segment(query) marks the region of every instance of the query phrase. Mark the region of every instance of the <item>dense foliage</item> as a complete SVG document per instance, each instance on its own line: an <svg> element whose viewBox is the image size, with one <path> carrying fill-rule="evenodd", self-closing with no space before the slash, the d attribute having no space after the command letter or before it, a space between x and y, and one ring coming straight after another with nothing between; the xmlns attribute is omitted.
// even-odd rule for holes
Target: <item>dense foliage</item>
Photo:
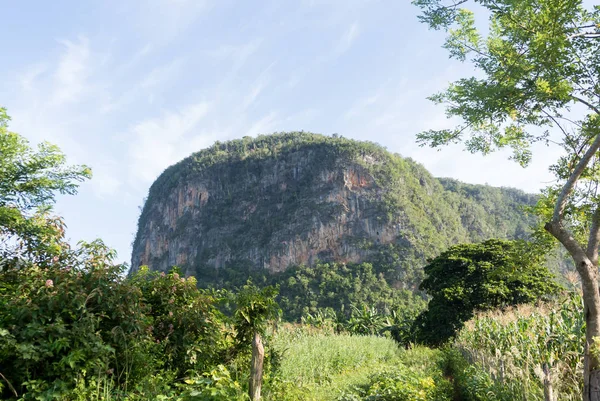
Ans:
<svg viewBox="0 0 600 401"><path fill-rule="evenodd" d="M16 257L23 255L31 259L48 252L60 253L60 245L54 240L64 228L61 219L50 214L55 194L75 194L79 182L91 177L91 172L87 166L66 166L66 156L54 145L45 142L38 145L35 150L30 147L26 139L18 134L8 130L9 117L4 108L0 109L0 258Z"/></svg>
<svg viewBox="0 0 600 401"><path fill-rule="evenodd" d="M377 400L386 401L449 401L453 399L453 390L451 382L444 375L444 360L441 352L418 347L401 354L401 363L391 369L374 370L366 383L355 387L352 391L346 391L337 401Z"/></svg>
<svg viewBox="0 0 600 401"><path fill-rule="evenodd" d="M296 320L309 313L314 313L322 309L328 308L347 317L351 315L351 306L367 306L375 309L382 313L389 313L393 310L402 309L422 309L424 302L423 298L411 291L392 287L382 272L377 272L371 264L319 264L313 267L300 266L292 268L280 274L267 278L273 282L278 282L280 286L280 295L279 302L287 319Z"/></svg>
<svg viewBox="0 0 600 401"><path fill-rule="evenodd" d="M490 240L475 244L464 244L453 246L434 259L424 268L427 276L420 286L431 297L427 310L418 317L416 322L420 340L432 344L440 344L450 339L475 312L505 307L518 304L535 302L556 293L559 289L548 269L543 264L544 258L538 247L523 241Z"/></svg>
<svg viewBox="0 0 600 401"><path fill-rule="evenodd" d="M95 383L114 392L132 390L162 373L172 380L184 377L190 369L203 372L224 359L228 344L227 331L224 327L213 296L198 291L193 280L180 279L176 273L160 276L143 271L131 279L123 279L124 266L112 264L114 254L99 241L89 244L83 244L74 252L38 265L21 264L4 267L0 274L0 358L3 378L0 387L3 400L16 395L25 399L67 399L77 386L91 386Z"/></svg>
<svg viewBox="0 0 600 401"><path fill-rule="evenodd" d="M103 398L153 399L161 393L179 394L183 401L192 390L197 392L214 384L206 376L226 360L233 343L232 332L217 307L218 295L198 290L194 278L184 279L175 271L168 274L151 273L145 268L131 278L124 278L126 266L114 263L115 253L98 240L90 243L80 243L74 250L65 240L65 231L60 217L51 216L50 211L57 193L72 194L76 192L77 182L91 175L85 166L65 166L65 158L56 146L42 144L34 152L22 137L6 130L7 116L0 109L0 147L3 157L0 163L0 240L3 246L0 258L0 398L26 400L83 400ZM189 375L192 383L188 389L176 389L175 382ZM193 377L206 378L198 385Z"/></svg>

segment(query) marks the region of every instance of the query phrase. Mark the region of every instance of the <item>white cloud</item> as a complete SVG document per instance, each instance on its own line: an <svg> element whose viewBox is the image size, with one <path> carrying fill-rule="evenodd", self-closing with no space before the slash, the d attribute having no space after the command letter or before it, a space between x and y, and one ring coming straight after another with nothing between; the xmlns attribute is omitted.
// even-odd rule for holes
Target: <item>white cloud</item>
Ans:
<svg viewBox="0 0 600 401"><path fill-rule="evenodd" d="M188 106L180 112L167 112L162 117L145 120L133 126L130 132L131 136L129 143L129 154L131 159L130 174L132 182L142 181L143 186L155 179L159 173L171 164L178 161L192 151L188 142L193 139L196 144L200 141L197 136L190 135L199 122L205 117L209 109L209 104L204 101Z"/></svg>
<svg viewBox="0 0 600 401"><path fill-rule="evenodd" d="M159 86L163 85L169 81L175 78L181 71L183 64L183 59L179 58L164 65L162 65L151 70L142 80L140 86L145 89L150 89Z"/></svg>
<svg viewBox="0 0 600 401"><path fill-rule="evenodd" d="M103 198L114 195L120 190L123 184L120 178L116 165L112 165L108 166L104 165L93 165L92 168L93 171L92 188L94 192L98 197Z"/></svg>
<svg viewBox="0 0 600 401"><path fill-rule="evenodd" d="M275 126L277 122L277 113L271 112L254 123L253 123L243 136L256 136L260 134L267 134L273 132Z"/></svg>
<svg viewBox="0 0 600 401"><path fill-rule="evenodd" d="M359 26L357 22L354 22L344 33L340 39L336 47L335 52L338 56L339 55L349 50L357 38L359 34Z"/></svg>
<svg viewBox="0 0 600 401"><path fill-rule="evenodd" d="M65 40L59 42L67 49L60 60L54 76L55 86L55 91L52 101L57 104L77 101L86 90L87 80L90 74L90 52L88 39L84 36L80 36L77 42L73 42Z"/></svg>
<svg viewBox="0 0 600 401"><path fill-rule="evenodd" d="M132 69L138 66L141 61L150 54L153 50L153 45L150 43L148 43L142 47L131 56L128 60L123 63L118 67L117 67L115 72L117 76L118 75L127 72Z"/></svg>
<svg viewBox="0 0 600 401"><path fill-rule="evenodd" d="M344 115L345 119L349 119L360 116L365 110L376 103L381 96L380 91L374 94L366 97L355 102L353 106L349 109L348 109Z"/></svg>
<svg viewBox="0 0 600 401"><path fill-rule="evenodd" d="M163 87L176 79L180 75L185 63L183 58L178 58L167 63L154 68L137 80L128 88L119 93L115 98L110 93L107 100L100 108L100 112L104 114L123 108L128 105L143 98L151 104L155 96L154 91L158 88ZM119 70L124 71L129 68L134 64L142 60L145 55L150 51L150 47L147 46L136 53L130 61L120 67Z"/></svg>
<svg viewBox="0 0 600 401"><path fill-rule="evenodd" d="M205 52L207 56L218 59L231 59L235 61L234 67L238 68L241 67L248 59L250 57L258 51L262 43L262 39L258 38L250 41L244 44L238 45L224 44L215 49Z"/></svg>
<svg viewBox="0 0 600 401"><path fill-rule="evenodd" d="M37 81L48 69L48 66L44 63L40 63L29 67L19 76L19 81L20 89L24 91L29 92L34 91L36 87Z"/></svg>
<svg viewBox="0 0 600 401"><path fill-rule="evenodd" d="M253 83L248 94L244 98L242 107L244 110L253 104L263 90L267 86L269 79L269 72L276 62L272 62L267 68L266 67Z"/></svg>

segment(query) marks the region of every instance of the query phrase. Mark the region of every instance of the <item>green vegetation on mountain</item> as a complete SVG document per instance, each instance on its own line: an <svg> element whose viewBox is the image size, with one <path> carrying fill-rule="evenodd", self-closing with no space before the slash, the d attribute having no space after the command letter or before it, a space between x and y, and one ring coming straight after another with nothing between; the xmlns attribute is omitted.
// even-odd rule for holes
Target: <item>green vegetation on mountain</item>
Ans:
<svg viewBox="0 0 600 401"><path fill-rule="evenodd" d="M465 184L449 179L436 179L417 163L394 154L373 143L300 132L270 135L218 143L187 158L165 170L152 186L138 223L138 231L133 246L133 271L142 261L152 269L163 270L174 264L198 278L199 286L232 288L242 285L249 276L271 275L288 268L301 269L327 263L333 271L356 264L370 263L376 275L383 274L390 287L414 290L423 278L422 265L455 243L475 242L491 238L526 238L535 219L522 209L535 203L536 198L517 190ZM321 250L311 255L311 247ZM289 275L279 274L286 281Z"/></svg>
<svg viewBox="0 0 600 401"><path fill-rule="evenodd" d="M536 197L514 189L465 184L451 179L436 179L417 163L389 152L377 144L301 132L246 138L213 145L168 168L153 184L139 220L133 255L133 272L147 251L163 247L162 256L145 258L150 268L158 271L177 263L187 275L195 275L201 288L222 288L233 290L244 285L250 277L255 284L280 286L278 300L286 319L298 321L309 315L336 315L339 322L348 322L355 308L371 310L381 318L392 314L413 317L425 309L426 297L418 288L425 277L423 269L428 260L455 244L481 241L490 238L527 238L536 219L523 210L535 203ZM302 257L322 244L325 248L312 259ZM272 258L290 263L270 266Z"/></svg>

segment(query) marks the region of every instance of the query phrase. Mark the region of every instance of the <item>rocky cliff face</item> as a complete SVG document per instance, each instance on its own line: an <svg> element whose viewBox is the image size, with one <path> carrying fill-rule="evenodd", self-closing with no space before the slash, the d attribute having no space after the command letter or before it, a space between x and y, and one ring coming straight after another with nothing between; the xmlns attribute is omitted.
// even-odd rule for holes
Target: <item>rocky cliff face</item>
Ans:
<svg viewBox="0 0 600 401"><path fill-rule="evenodd" d="M303 133L294 133L251 138L215 145L188 158L166 170L152 186L140 219L132 256L132 271L143 265L149 265L151 269L164 271L176 264L189 275L203 276L203 272L227 268L264 269L275 272L300 264L312 265L317 261L362 262L383 246L392 245L404 247L408 260L424 260L452 243L481 239L493 236L512 237L528 224L517 205L533 201L526 195L513 191L512 203L503 204L502 212L512 223L500 228L494 220L495 211L477 204L477 190L467 191L456 182L446 181L447 190L418 164L389 153L375 144ZM474 211L485 217L479 222L464 216ZM496 208L493 201L488 208Z"/></svg>

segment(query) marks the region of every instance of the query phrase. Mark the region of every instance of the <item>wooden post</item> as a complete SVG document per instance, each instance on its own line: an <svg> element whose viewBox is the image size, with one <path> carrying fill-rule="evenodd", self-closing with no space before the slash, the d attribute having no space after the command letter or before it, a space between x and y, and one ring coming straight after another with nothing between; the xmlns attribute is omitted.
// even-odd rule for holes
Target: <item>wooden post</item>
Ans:
<svg viewBox="0 0 600 401"><path fill-rule="evenodd" d="M259 333L255 331L252 346L252 355L249 388L249 393L251 401L260 401L261 396L261 392L263 372L264 350L261 337Z"/></svg>
<svg viewBox="0 0 600 401"><path fill-rule="evenodd" d="M554 397L552 384L551 379L551 373L549 363L544 363L543 366L543 371L544 399L546 401L554 401Z"/></svg>

